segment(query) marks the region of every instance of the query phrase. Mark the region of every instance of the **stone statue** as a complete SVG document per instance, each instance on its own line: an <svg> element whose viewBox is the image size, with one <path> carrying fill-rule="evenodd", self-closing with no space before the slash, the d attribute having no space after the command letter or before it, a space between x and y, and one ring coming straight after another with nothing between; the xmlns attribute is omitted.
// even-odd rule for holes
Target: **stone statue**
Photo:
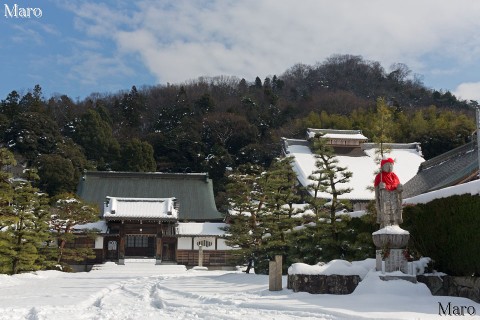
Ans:
<svg viewBox="0 0 480 320"><path fill-rule="evenodd" d="M398 225L403 222L402 215L402 196L403 186L400 182L397 176L393 171L393 159L389 158L381 161L381 171L375 178L374 186L375 188L375 195L377 215L377 221L380 225L380 229L389 226Z"/></svg>

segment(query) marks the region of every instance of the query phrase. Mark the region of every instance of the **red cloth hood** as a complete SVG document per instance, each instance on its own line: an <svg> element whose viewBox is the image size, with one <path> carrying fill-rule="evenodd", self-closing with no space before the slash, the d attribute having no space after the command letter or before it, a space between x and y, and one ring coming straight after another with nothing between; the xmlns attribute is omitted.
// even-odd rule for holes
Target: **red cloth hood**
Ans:
<svg viewBox="0 0 480 320"><path fill-rule="evenodd" d="M399 179L395 173L382 171L382 172L378 174L375 178L374 186L377 187L380 182L384 182L386 186L386 189L391 191L396 189L399 183L400 183ZM387 159L383 159L381 162L381 166L382 168L384 164L389 163L394 163L394 161L391 157Z"/></svg>
<svg viewBox="0 0 480 320"><path fill-rule="evenodd" d="M384 167L382 166L386 163L392 163L393 165L394 161L392 158L387 158L389 159L385 159L381 160L381 164L380 167Z"/></svg>

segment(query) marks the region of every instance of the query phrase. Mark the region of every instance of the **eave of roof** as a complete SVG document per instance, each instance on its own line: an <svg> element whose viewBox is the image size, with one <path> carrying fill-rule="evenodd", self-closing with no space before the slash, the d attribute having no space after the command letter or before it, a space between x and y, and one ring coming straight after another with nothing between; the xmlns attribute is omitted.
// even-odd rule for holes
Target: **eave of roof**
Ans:
<svg viewBox="0 0 480 320"><path fill-rule="evenodd" d="M425 193L441 189L465 182L475 177L478 173L478 154L476 148L476 140L468 143L422 163L416 176L415 176L404 185L404 197L413 197Z"/></svg>
<svg viewBox="0 0 480 320"><path fill-rule="evenodd" d="M174 222L178 221L178 219L174 217L170 218L163 217L157 218L146 216L125 217L120 217L106 216L104 217L105 221L113 222L114 221L144 221L163 222L161 221L170 222Z"/></svg>

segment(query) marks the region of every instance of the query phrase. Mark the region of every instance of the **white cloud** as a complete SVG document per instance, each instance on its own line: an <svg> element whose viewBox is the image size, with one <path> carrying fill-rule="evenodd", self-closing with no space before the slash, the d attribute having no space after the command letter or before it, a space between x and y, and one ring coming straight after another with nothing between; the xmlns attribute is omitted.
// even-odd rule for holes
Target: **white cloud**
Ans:
<svg viewBox="0 0 480 320"><path fill-rule="evenodd" d="M453 93L457 98L467 100L474 100L478 102L480 102L480 82L471 82L469 83L463 83L461 84L455 89Z"/></svg>
<svg viewBox="0 0 480 320"><path fill-rule="evenodd" d="M360 1L356 0L335 1L331 0L276 1L272 0L218 1L145 1L137 1L134 7L126 10L125 3L116 7L95 3L83 3L75 6L73 11L77 16L76 26L90 37L107 38L114 41L119 51L115 55L128 57L137 56L159 82L179 82L205 75L234 75L251 80L256 76L264 77L268 75L282 73L296 63L315 64L334 54L347 54L362 55L365 59L379 61L386 67L395 62L405 63L416 73L430 74L433 61L453 61L464 66L477 64L480 51L480 39L477 34L480 26L480 3L466 0L450 1L427 0L421 1L406 0L401 3L381 0ZM456 69L446 65L434 67L437 76Z"/></svg>

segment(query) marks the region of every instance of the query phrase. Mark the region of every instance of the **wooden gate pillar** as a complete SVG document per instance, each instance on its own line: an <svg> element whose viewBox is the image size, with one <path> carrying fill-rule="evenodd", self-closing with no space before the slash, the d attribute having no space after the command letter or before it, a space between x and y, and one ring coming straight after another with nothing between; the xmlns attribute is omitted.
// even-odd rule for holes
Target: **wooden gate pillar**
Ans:
<svg viewBox="0 0 480 320"><path fill-rule="evenodd" d="M123 221L121 222L119 229L119 248L118 246L119 255L118 264L120 265L124 265L125 263L125 227Z"/></svg>

